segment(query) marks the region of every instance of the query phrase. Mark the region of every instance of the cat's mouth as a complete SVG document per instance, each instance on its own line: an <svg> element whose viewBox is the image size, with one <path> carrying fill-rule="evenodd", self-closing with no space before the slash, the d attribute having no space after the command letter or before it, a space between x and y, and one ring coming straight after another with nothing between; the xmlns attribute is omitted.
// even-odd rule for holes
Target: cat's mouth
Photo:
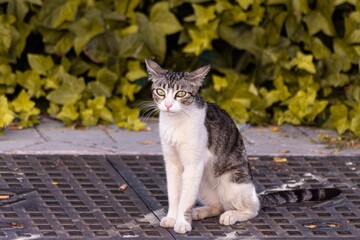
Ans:
<svg viewBox="0 0 360 240"><path fill-rule="evenodd" d="M160 112L164 113L166 115L171 116L175 115L177 112L172 110L164 110Z"/></svg>

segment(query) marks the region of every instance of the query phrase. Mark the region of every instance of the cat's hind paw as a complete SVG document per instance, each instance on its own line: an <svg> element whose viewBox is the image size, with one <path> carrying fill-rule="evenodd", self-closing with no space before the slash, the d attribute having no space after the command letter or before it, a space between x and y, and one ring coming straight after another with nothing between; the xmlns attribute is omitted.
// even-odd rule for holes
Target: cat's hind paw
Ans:
<svg viewBox="0 0 360 240"><path fill-rule="evenodd" d="M193 209L192 212L192 219L195 220L200 220L205 218L219 215L221 213L221 209L220 208L216 208L204 206L202 207L198 207Z"/></svg>
<svg viewBox="0 0 360 240"><path fill-rule="evenodd" d="M192 227L190 223L186 221L178 221L175 223L174 230L174 231L181 234L185 234L187 232L192 230Z"/></svg>
<svg viewBox="0 0 360 240"><path fill-rule="evenodd" d="M171 228L175 226L175 224L176 220L174 218L170 217L167 216L167 217L162 218L160 222L160 226L166 228Z"/></svg>

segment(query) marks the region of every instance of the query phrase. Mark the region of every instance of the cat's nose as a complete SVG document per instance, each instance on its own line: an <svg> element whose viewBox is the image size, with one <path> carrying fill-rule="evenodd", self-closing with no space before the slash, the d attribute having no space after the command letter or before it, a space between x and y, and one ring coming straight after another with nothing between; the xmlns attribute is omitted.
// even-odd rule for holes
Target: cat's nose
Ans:
<svg viewBox="0 0 360 240"><path fill-rule="evenodd" d="M166 102L165 106L168 112L169 110L170 112L170 108L172 107L172 104L167 104Z"/></svg>

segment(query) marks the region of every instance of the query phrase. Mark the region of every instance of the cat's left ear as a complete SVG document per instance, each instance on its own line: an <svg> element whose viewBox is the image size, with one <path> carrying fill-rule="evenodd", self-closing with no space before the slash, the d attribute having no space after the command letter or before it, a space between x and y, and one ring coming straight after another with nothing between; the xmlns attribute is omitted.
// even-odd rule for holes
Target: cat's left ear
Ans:
<svg viewBox="0 0 360 240"><path fill-rule="evenodd" d="M193 82L197 84L195 85L201 86L202 82L206 76L207 74L210 70L210 65L206 65L194 71L189 73L186 77L187 80Z"/></svg>
<svg viewBox="0 0 360 240"><path fill-rule="evenodd" d="M166 70L162 69L158 64L150 59L145 59L145 62L149 76L149 80L153 81L157 79L158 78L162 78L166 72Z"/></svg>

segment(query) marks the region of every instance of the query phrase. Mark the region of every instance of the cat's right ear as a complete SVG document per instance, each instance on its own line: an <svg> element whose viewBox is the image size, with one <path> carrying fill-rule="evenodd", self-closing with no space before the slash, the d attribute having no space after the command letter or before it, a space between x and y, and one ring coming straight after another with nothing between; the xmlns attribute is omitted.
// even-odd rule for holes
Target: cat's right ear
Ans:
<svg viewBox="0 0 360 240"><path fill-rule="evenodd" d="M162 78L164 75L166 71L167 70L162 69L158 64L150 59L145 59L145 62L149 76L149 80L153 81L157 78Z"/></svg>

